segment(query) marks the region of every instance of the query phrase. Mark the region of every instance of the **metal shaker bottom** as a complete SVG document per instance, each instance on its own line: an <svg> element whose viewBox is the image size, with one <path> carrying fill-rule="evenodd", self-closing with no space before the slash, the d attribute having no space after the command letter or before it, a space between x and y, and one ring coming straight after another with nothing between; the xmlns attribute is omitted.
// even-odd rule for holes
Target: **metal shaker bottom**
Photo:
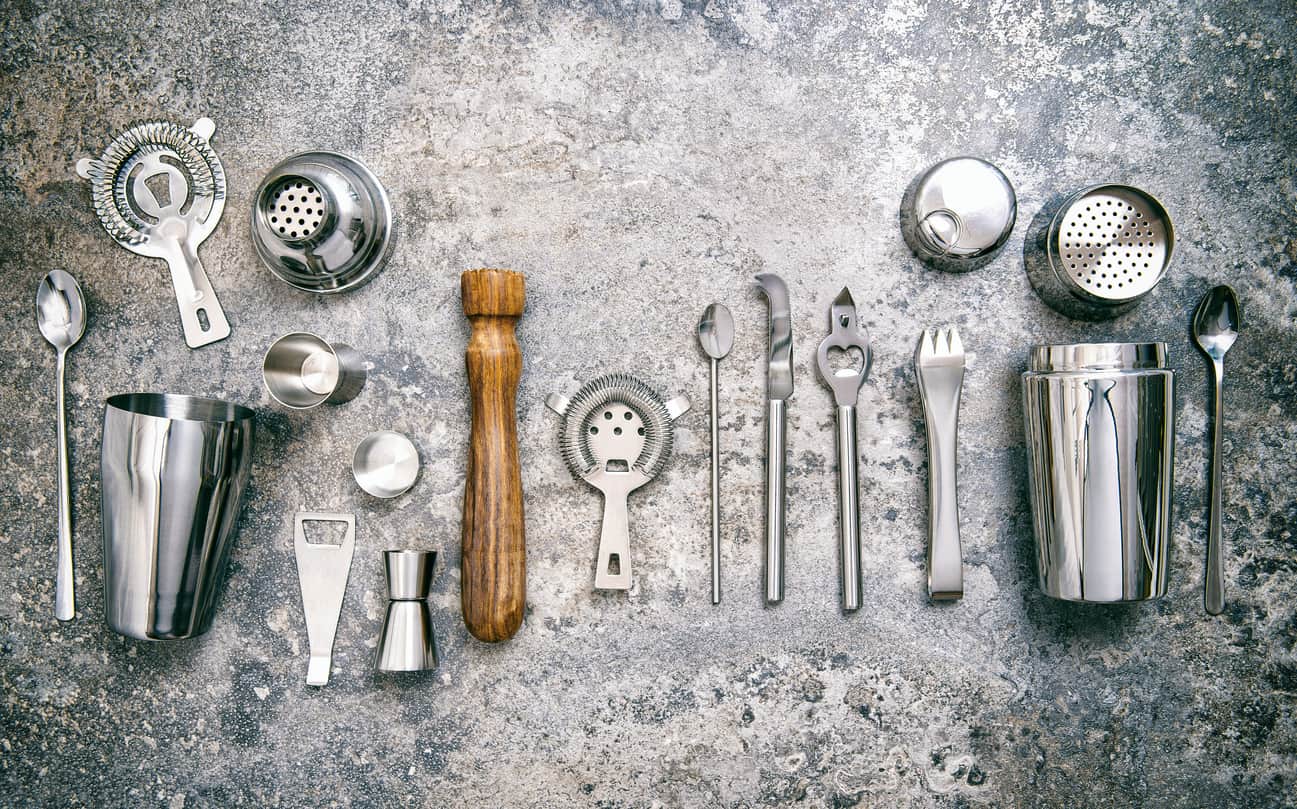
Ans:
<svg viewBox="0 0 1297 809"><path fill-rule="evenodd" d="M1167 588L1173 457L1173 402L1174 372L1165 368L1165 343L1038 346L1032 352L1028 371L1022 377L1030 496L1034 522L1039 583L1045 594L1064 600L1091 603L1140 601L1164 596Z"/></svg>
<svg viewBox="0 0 1297 809"><path fill-rule="evenodd" d="M127 394L110 397L106 402L101 450L102 511L105 579L105 618L111 628L122 635L143 640L169 640L196 637L210 629L251 468L255 411L214 399L161 394Z"/></svg>

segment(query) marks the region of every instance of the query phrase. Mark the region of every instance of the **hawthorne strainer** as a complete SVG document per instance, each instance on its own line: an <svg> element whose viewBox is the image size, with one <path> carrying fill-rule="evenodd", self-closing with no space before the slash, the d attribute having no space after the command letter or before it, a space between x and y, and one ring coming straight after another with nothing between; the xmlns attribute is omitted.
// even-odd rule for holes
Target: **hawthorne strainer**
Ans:
<svg viewBox="0 0 1297 809"><path fill-rule="evenodd" d="M1159 283L1169 269L1174 249L1174 228L1165 207L1149 193L1127 185L1107 184L1087 188L1069 197L1053 217L1045 237L1046 262L1028 263L1029 278L1042 300L1061 313L1081 320L1109 319L1130 310Z"/></svg>
<svg viewBox="0 0 1297 809"><path fill-rule="evenodd" d="M132 125L113 139L99 159L81 158L75 165L76 172L90 183L94 209L106 231L122 247L141 256L164 259L169 267L187 346L195 348L227 338L231 329L197 254L198 246L211 234L220 219L226 198L226 181L222 164L210 144L216 125L209 118L199 118L191 128L167 121L148 121Z"/></svg>
<svg viewBox="0 0 1297 809"><path fill-rule="evenodd" d="M665 402L652 387L627 374L608 374L589 382L569 398L553 393L545 400L548 407L561 416L560 445L564 459L573 474L604 494L604 510L595 582L595 589L630 590L631 584L627 495L656 476L667 465L673 445L673 421L689 409L689 401L683 395Z"/></svg>

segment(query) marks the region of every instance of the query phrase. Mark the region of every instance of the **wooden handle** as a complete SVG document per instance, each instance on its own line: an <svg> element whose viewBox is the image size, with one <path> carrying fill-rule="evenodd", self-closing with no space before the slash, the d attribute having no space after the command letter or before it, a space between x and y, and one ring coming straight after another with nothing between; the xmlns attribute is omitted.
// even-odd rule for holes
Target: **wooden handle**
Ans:
<svg viewBox="0 0 1297 809"><path fill-rule="evenodd" d="M509 640L521 625L525 608L526 572L524 514L517 440L516 397L523 359L515 334L515 326L525 307L524 275L500 268L465 271L461 277L461 305L472 326L465 357L471 400L471 426L463 511L461 579L463 618L471 634L484 642Z"/></svg>

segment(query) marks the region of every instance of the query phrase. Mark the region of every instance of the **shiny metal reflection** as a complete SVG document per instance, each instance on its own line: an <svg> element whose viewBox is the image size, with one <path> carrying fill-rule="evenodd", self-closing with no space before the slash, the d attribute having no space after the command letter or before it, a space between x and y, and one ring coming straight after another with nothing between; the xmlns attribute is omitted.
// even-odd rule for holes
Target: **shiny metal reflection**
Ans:
<svg viewBox="0 0 1297 809"><path fill-rule="evenodd" d="M903 238L916 256L934 268L951 272L967 272L989 263L1008 240L1016 223L1017 201L1012 184L1000 169L988 161L974 157L958 157L942 161L928 168L911 182L902 198L900 217Z"/></svg>
<svg viewBox="0 0 1297 809"><path fill-rule="evenodd" d="M1022 376L1029 484L1035 529L1039 583L1045 594L1068 601L1103 603L1146 600L1163 596L1167 588L1173 456L1173 371L1165 367L1165 343L1039 346L1032 350L1029 368Z"/></svg>
<svg viewBox="0 0 1297 809"><path fill-rule="evenodd" d="M251 474L255 413L252 409L212 399L162 394L127 394L110 397L106 402L101 457L106 622L115 631L132 638L164 640L195 637L209 630L239 515L242 495Z"/></svg>
<svg viewBox="0 0 1297 809"><path fill-rule="evenodd" d="M426 600L430 593L436 559L436 551L388 550L383 553L388 592L390 600L377 649L375 667L378 672L405 672L435 669L439 665L434 629L430 611Z"/></svg>
<svg viewBox="0 0 1297 809"><path fill-rule="evenodd" d="M357 447L353 455L352 468L354 478L362 490L375 497L384 498L394 498L408 491L416 482L420 468L420 461L417 449L411 440L403 434L392 431L376 431L366 436Z"/></svg>
<svg viewBox="0 0 1297 809"><path fill-rule="evenodd" d="M1168 211L1158 199L1143 190L1122 184L1102 184L1080 190L1065 200L1054 215L1043 237L1043 257L1028 244L1025 266L1029 280L1040 299L1062 315L1077 319L1095 321L1110 319L1129 311L1154 289L1171 267L1175 245L1174 227Z"/></svg>

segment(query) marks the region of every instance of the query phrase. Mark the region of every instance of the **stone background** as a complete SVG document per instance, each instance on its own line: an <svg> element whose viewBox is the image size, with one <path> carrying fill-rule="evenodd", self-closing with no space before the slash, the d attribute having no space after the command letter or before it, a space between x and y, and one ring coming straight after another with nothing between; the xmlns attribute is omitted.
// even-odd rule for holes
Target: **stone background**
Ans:
<svg viewBox="0 0 1297 809"><path fill-rule="evenodd" d="M1291 2L988 3L965 0L767 4L759 0L567 4L271 3L4 3L0 57L0 326L5 339L0 413L0 804L26 806L931 806L1250 807L1292 805L1297 771L1297 586L1294 582L1297 220L1297 12ZM1048 601L1035 588L1017 377L1033 342L1165 339L1178 377L1175 543L1170 595L1145 606L1088 608ZM214 395L260 408L258 459L215 628L200 641L149 645L120 638L104 627L97 468L102 399L132 389ZM528 513L529 612L513 642L491 648L467 637L458 613L458 531L467 424L457 273L472 266L510 266L528 274L529 310L519 330L527 365L518 401ZM228 341L187 350L163 265L117 248L98 225L73 164L137 118L212 119L231 189L225 217L201 253L235 331ZM274 161L320 146L359 155L388 184L400 239L390 266L371 286L320 301L278 284L253 256L246 224L252 191ZM1181 238L1175 269L1135 313L1098 326L1065 320L1037 301L1022 270L1025 225L1055 196L1103 179L1132 182L1162 197ZM566 472L543 398L609 370L628 370L698 406L680 424L669 470L631 499L635 586L628 595L591 592L600 497ZM1014 180L1022 213L1012 242L991 266L961 277L924 269L901 242L895 213L905 184L928 163L963 152L991 158ZM954 321L977 356L965 379L960 451L966 598L932 607L925 598L926 456L911 356L921 327ZM811 366L830 300L849 283L876 349L860 420L866 610L838 612L832 407ZM797 391L790 405L788 599L772 610L760 602L765 305L748 280L761 269L783 273L793 293ZM52 619L55 521L54 354L36 332L32 302L39 277L58 266L76 273L94 316L69 368L79 618L63 626ZM1228 611L1217 619L1202 612L1208 371L1186 336L1194 302L1215 282L1230 282L1243 299L1246 333L1229 357L1226 508ZM359 538L328 688L305 688L306 641L291 547L291 514L300 506L356 512ZM434 604L444 661L431 676L381 679L370 671L383 601L379 551L390 546L441 550ZM302 328L353 344L376 366L354 403L298 414L273 406L260 383L260 356L277 335ZM726 301L739 324L735 350L722 367L725 602L708 604L706 369L693 330L710 301ZM391 503L360 494L347 467L356 441L379 427L410 433L425 462L416 488Z"/></svg>

